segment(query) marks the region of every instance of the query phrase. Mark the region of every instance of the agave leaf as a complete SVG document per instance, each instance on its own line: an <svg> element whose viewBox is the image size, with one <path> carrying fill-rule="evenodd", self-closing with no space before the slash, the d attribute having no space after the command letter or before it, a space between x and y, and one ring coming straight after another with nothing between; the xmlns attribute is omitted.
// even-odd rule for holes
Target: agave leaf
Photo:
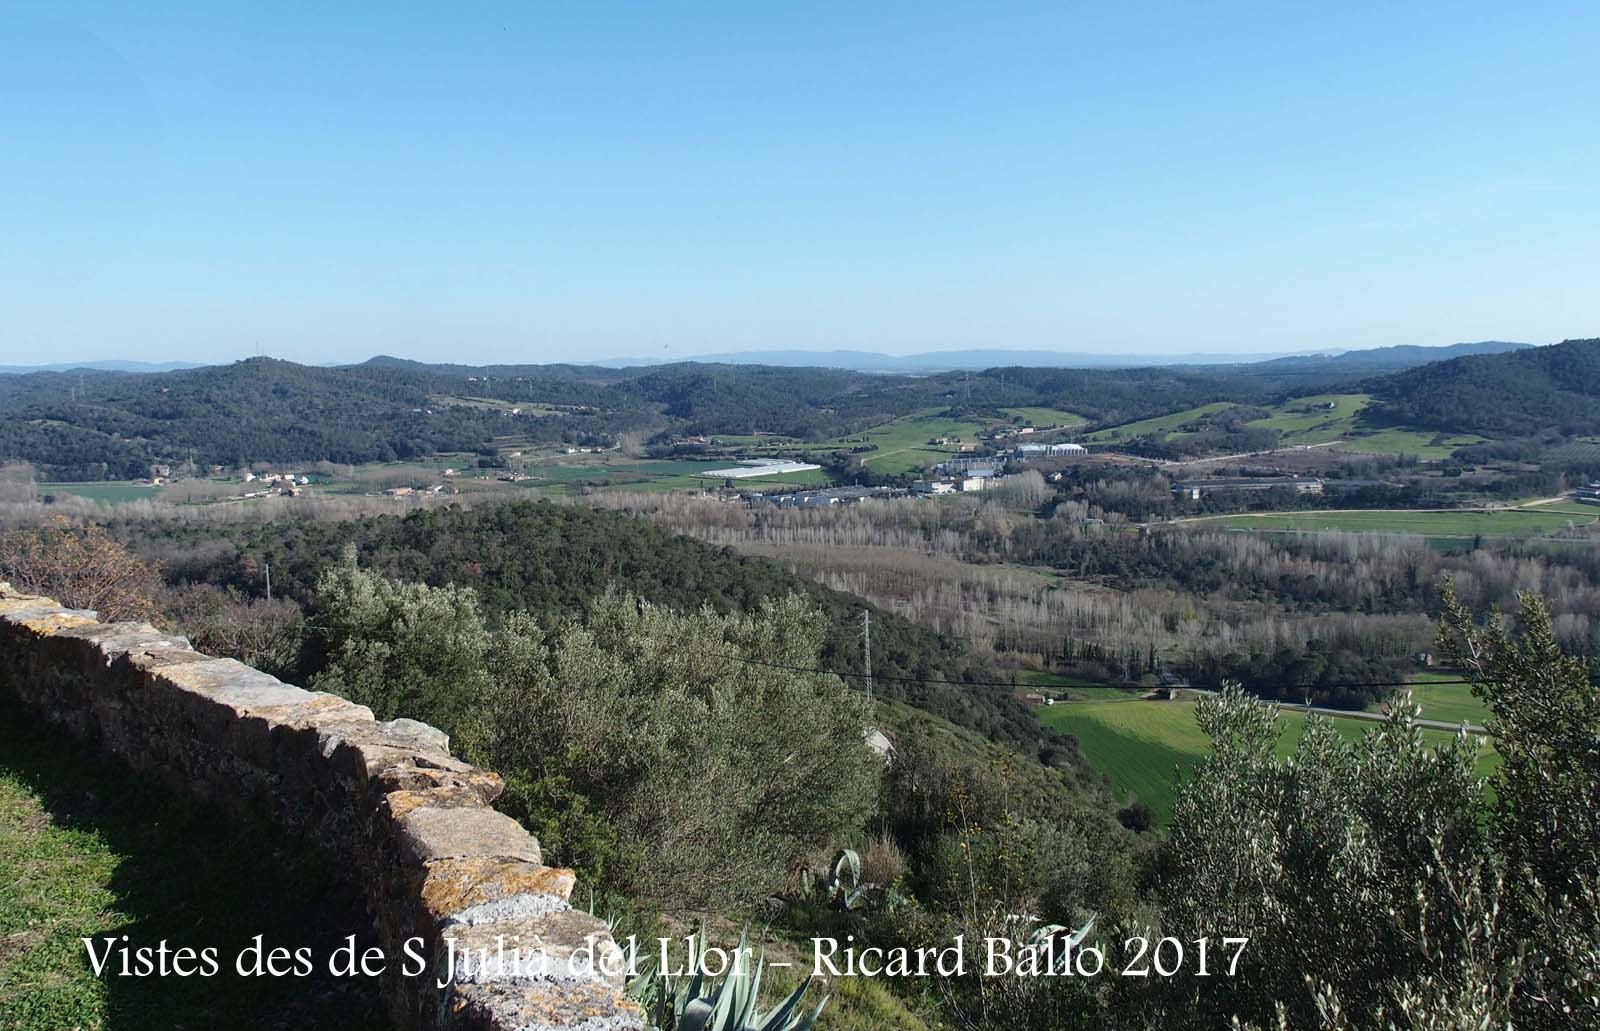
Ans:
<svg viewBox="0 0 1600 1031"><path fill-rule="evenodd" d="M812 1031L829 996L824 996L798 1023L794 1024L790 1031Z"/></svg>
<svg viewBox="0 0 1600 1031"><path fill-rule="evenodd" d="M759 1031L785 1031L792 1015L796 1010L802 998L813 978L809 976L787 997L787 999L764 1020L759 1023Z"/></svg>
<svg viewBox="0 0 1600 1031"><path fill-rule="evenodd" d="M713 1007L703 999L693 998L685 1005L676 1026L677 1031L708 1031L713 1013Z"/></svg>

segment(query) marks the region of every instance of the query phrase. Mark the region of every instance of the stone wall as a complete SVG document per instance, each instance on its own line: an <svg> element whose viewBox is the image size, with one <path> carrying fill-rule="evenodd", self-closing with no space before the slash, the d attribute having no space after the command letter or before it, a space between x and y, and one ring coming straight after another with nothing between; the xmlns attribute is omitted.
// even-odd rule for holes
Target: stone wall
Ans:
<svg viewBox="0 0 1600 1031"><path fill-rule="evenodd" d="M256 811L318 844L364 895L389 962L382 990L396 1028L543 1031L642 1028L638 1008L621 996L620 952L603 921L569 906L573 872L542 865L539 844L516 821L490 807L503 787L499 776L451 757L445 733L412 720L375 721L371 710L332 695L293 687L233 660L208 657L146 623L99 623L92 612L65 609L51 599L22 596L0 583L0 684L46 718L127 763L220 806ZM398 975L404 943L417 939L434 970L412 979ZM448 938L461 958L487 946L489 963L456 963L456 979L444 990L434 987L445 969Z"/></svg>

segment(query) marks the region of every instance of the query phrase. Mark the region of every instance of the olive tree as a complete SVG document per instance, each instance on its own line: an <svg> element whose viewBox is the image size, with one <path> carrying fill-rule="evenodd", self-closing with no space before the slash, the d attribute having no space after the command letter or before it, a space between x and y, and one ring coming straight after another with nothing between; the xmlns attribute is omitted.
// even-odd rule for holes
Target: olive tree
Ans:
<svg viewBox="0 0 1600 1031"><path fill-rule="evenodd" d="M859 828L873 805L880 761L862 741L872 712L869 700L831 674L814 673L826 637L822 616L796 595L765 603L755 614L722 616L709 609L687 614L654 607L629 594L610 592L595 602L584 620L573 619L547 632L525 616L513 617L495 637L488 658L490 684L473 738L475 755L508 778L507 802L534 827L556 861L580 866L637 902L670 907L721 907L750 902L781 887L789 867Z"/></svg>

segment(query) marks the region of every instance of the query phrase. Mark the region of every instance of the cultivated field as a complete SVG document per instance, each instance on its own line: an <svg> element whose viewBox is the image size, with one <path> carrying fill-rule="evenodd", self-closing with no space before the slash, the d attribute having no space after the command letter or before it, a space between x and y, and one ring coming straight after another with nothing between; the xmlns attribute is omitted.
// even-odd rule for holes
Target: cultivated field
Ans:
<svg viewBox="0 0 1600 1031"><path fill-rule="evenodd" d="M999 410L1007 416L1021 419L1023 424L1038 428L1055 427L1067 428L1084 424L1087 420L1081 416L1066 410L1047 407L1007 407Z"/></svg>
<svg viewBox="0 0 1600 1031"><path fill-rule="evenodd" d="M1039 709L1040 718L1048 725L1077 736L1086 758L1109 777L1118 796L1132 794L1155 810L1163 824L1170 820L1175 774L1192 770L1208 751L1210 742L1194 722L1194 703L1183 701L1110 700L1061 703ZM1281 714L1281 731L1277 747L1279 756L1291 755L1304 728L1304 714L1287 711ZM1332 722L1341 735L1352 741L1375 727L1371 721L1335 717ZM1486 747L1477 762L1480 776L1491 772L1498 758ZM1453 734L1440 730L1424 730L1425 739L1436 745L1450 740Z"/></svg>
<svg viewBox="0 0 1600 1031"><path fill-rule="evenodd" d="M1472 693L1470 685L1455 683L1460 677L1453 673L1424 673L1415 677L1416 682L1411 689L1412 698L1421 708L1423 718L1452 722L1465 722L1482 726L1490 714L1487 706ZM1383 704L1379 703L1369 707L1371 711L1383 711ZM1441 683L1437 681L1453 681L1449 683Z"/></svg>
<svg viewBox="0 0 1600 1031"><path fill-rule="evenodd" d="M1366 394L1327 394L1296 399L1277 406L1268 417L1248 423L1253 427L1274 429L1283 434L1283 444L1298 445L1323 443L1347 437L1354 431L1354 417L1369 405L1372 397Z"/></svg>
<svg viewBox="0 0 1600 1031"><path fill-rule="evenodd" d="M1237 530L1272 532L1308 532L1337 531L1419 535L1429 537L1470 539L1478 536L1504 538L1533 537L1552 534L1575 527L1586 527L1600 519L1600 511L1583 513L1526 508L1522 509L1421 511L1389 510L1271 513L1223 516L1194 522L1199 525Z"/></svg>
<svg viewBox="0 0 1600 1031"><path fill-rule="evenodd" d="M1217 402L1099 430L1087 435L1085 439L1091 442L1106 442L1131 438L1160 431L1171 432L1199 418L1234 406L1233 402Z"/></svg>
<svg viewBox="0 0 1600 1031"><path fill-rule="evenodd" d="M1368 394L1325 394L1297 398L1267 409L1269 415L1246 424L1251 427L1279 431L1283 447L1301 447L1339 442L1335 450L1361 454L1405 454L1428 460L1446 459L1457 447L1480 442L1485 438L1470 434L1441 435L1428 431L1370 426L1361 417L1373 400ZM1219 402L1095 431L1085 438L1092 442L1106 442L1159 432L1181 439L1186 433L1181 428L1197 419L1234 406L1232 402Z"/></svg>
<svg viewBox="0 0 1600 1031"><path fill-rule="evenodd" d="M876 445L877 450L863 456L863 462L877 472L888 474L911 472L926 468L959 453L955 446L932 445L929 441L940 438L958 438L965 441L973 442L986 425L976 420L951 418L943 415L944 409L925 409L893 420L860 433L831 442L831 447L848 447L865 442Z"/></svg>
<svg viewBox="0 0 1600 1031"><path fill-rule="evenodd" d="M90 500L114 505L128 502L155 498L159 495L161 488L135 482L58 482L37 484L36 489L41 496L47 494L69 494Z"/></svg>

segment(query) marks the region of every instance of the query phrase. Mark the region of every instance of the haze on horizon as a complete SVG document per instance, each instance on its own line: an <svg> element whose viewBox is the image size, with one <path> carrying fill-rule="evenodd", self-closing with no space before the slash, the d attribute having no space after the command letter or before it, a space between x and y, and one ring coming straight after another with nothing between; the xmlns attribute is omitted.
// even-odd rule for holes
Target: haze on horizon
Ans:
<svg viewBox="0 0 1600 1031"><path fill-rule="evenodd" d="M784 349L909 353L984 348L1129 354L1276 353L1497 339L1547 342L1594 332L1600 247L1599 8L1586 4L1222 5L1115 11L1100 5L480 5L454 10L356 3L220 11L156 0L136 6L72 1L0 12L0 365L124 359L218 362L260 353L311 363L358 361L379 353L463 363L575 361Z"/></svg>

